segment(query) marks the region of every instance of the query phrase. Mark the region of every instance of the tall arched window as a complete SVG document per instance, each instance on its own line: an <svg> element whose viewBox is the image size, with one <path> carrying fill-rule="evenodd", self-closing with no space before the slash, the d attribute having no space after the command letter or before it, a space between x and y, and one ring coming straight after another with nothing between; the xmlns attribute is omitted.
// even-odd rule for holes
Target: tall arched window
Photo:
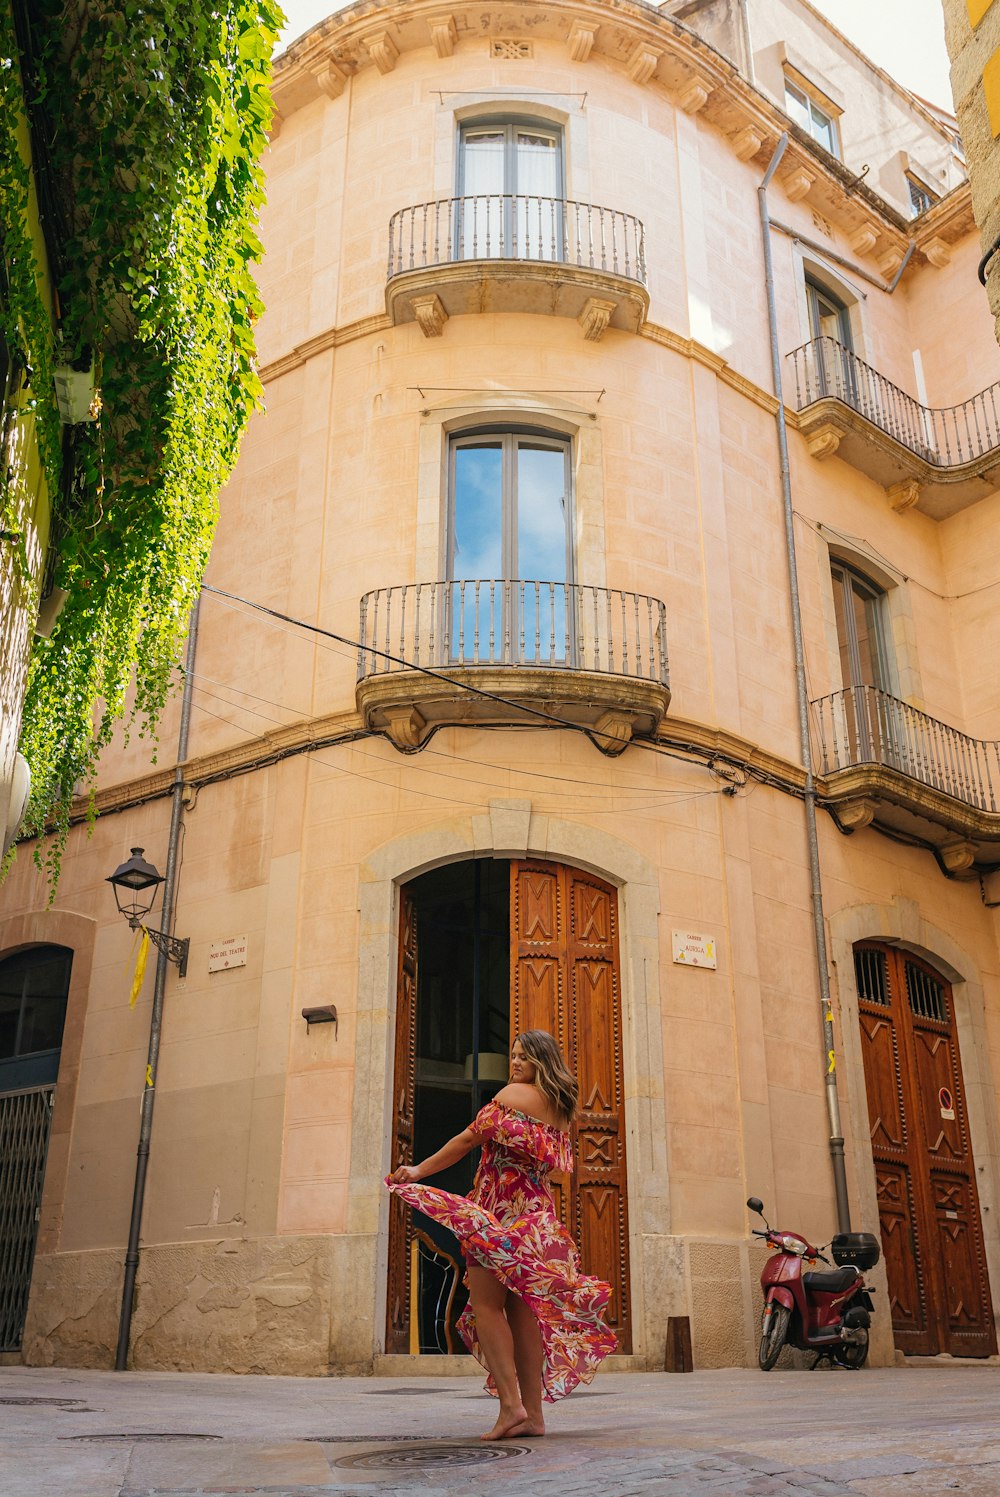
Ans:
<svg viewBox="0 0 1000 1497"><path fill-rule="evenodd" d="M814 278L806 275L805 285L811 337L815 339L822 337L830 337L849 350L853 349L853 339L849 307L845 302Z"/></svg>
<svg viewBox="0 0 1000 1497"><path fill-rule="evenodd" d="M464 259L497 258L556 260L563 258L563 201L562 132L558 126L539 121L494 119L469 123L460 129L458 183L459 203L456 242Z"/></svg>
<svg viewBox="0 0 1000 1497"><path fill-rule="evenodd" d="M40 945L25 949L0 961L0 1092L47 1085L56 1081L65 1019L73 954L68 948L52 945Z"/></svg>
<svg viewBox="0 0 1000 1497"><path fill-rule="evenodd" d="M886 609L886 596L883 590L846 563L834 562L831 568L843 687L873 686L887 692L893 689Z"/></svg>
<svg viewBox="0 0 1000 1497"><path fill-rule="evenodd" d="M571 653L569 591L572 578L571 445L567 438L539 431L507 429L462 434L451 438L447 567L450 590L452 654L458 659L511 663L518 660L565 662Z"/></svg>

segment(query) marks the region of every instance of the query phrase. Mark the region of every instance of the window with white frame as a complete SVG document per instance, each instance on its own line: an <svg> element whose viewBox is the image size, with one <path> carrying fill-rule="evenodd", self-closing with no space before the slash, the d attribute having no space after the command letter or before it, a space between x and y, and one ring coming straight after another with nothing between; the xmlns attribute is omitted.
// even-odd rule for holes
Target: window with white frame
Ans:
<svg viewBox="0 0 1000 1497"><path fill-rule="evenodd" d="M786 73L784 81L785 95L785 108L790 118L832 155L839 157L840 153L837 125L833 115L822 107L801 85L789 78Z"/></svg>
<svg viewBox="0 0 1000 1497"><path fill-rule="evenodd" d="M553 260L563 259L563 136L559 126L532 120L492 119L466 123L460 130L458 170L458 213L457 236L461 259L502 258Z"/></svg>
<svg viewBox="0 0 1000 1497"><path fill-rule="evenodd" d="M538 430L507 428L462 433L451 437L449 460L448 568L451 652L455 659L510 663L567 662L570 656L570 596L573 577L571 479L571 443L567 438Z"/></svg>

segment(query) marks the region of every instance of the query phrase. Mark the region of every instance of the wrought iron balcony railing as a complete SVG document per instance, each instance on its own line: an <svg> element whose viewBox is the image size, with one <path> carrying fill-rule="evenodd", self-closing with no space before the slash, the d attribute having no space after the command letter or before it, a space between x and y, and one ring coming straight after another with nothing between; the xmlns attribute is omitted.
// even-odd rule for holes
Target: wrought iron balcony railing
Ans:
<svg viewBox="0 0 1000 1497"><path fill-rule="evenodd" d="M796 409L800 411L818 401L829 398L841 401L925 462L942 470L959 468L1000 450L1000 381L960 404L946 409L923 406L833 338L821 337L801 346L786 356L792 365Z"/></svg>
<svg viewBox="0 0 1000 1497"><path fill-rule="evenodd" d="M636 218L620 211L566 199L541 196L494 193L469 195L428 202L399 210L390 220L387 279L420 269L471 260L506 260L560 263L616 276L646 285L646 272L643 224Z"/></svg>
<svg viewBox="0 0 1000 1497"><path fill-rule="evenodd" d="M472 667L577 671L618 676L669 687L665 604L652 597L583 584L505 579L476 579L407 584L369 592L361 600L358 680L414 669L449 670Z"/></svg>
<svg viewBox="0 0 1000 1497"><path fill-rule="evenodd" d="M824 775L866 764L882 765L976 809L995 813L1000 785L1000 743L972 738L873 686L851 686L812 702L817 739L818 772Z"/></svg>

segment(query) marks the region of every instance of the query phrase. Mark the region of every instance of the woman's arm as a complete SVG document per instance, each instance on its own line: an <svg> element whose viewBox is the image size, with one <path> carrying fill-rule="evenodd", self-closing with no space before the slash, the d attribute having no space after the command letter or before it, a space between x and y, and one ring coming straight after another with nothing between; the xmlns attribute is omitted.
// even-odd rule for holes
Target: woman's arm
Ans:
<svg viewBox="0 0 1000 1497"><path fill-rule="evenodd" d="M419 1164L410 1166L406 1165L399 1166L389 1177L391 1183L414 1183L430 1175L440 1172L464 1157L481 1143L481 1139L469 1128L451 1139L437 1151Z"/></svg>

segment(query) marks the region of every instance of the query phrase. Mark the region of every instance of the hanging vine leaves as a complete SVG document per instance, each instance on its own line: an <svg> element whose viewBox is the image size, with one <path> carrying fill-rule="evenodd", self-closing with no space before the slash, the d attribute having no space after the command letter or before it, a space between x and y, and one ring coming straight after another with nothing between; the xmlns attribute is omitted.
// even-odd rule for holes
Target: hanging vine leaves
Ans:
<svg viewBox="0 0 1000 1497"><path fill-rule="evenodd" d="M231 470L246 423L262 392L254 364L253 324L261 310L250 267L261 253L255 227L263 195L260 162L270 120L269 63L282 14L273 0L43 0L33 7L37 58L25 94L53 119L48 166L68 213L60 287L62 358L81 369L93 362L101 399L98 420L74 429L71 474L54 513L59 557L55 581L69 593L52 638L35 641L21 743L32 770L32 795L25 830L58 829L47 855L56 872L73 796L92 781L97 758L123 715L152 732L171 689L176 660L213 539L219 491Z"/></svg>

